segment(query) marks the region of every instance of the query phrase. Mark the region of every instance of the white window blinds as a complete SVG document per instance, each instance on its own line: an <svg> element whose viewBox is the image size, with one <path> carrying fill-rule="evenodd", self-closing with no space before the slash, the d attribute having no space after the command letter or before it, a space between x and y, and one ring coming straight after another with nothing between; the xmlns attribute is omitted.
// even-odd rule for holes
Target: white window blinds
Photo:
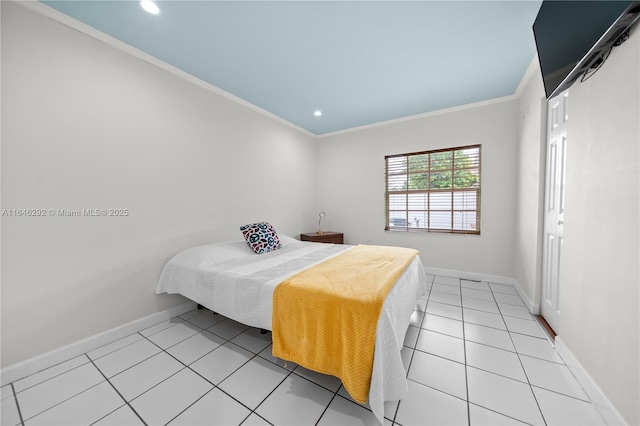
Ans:
<svg viewBox="0 0 640 426"><path fill-rule="evenodd" d="M473 145L464 147L385 156L385 166L386 230L397 231L437 232L472 234L480 234L481 192L481 145Z"/></svg>

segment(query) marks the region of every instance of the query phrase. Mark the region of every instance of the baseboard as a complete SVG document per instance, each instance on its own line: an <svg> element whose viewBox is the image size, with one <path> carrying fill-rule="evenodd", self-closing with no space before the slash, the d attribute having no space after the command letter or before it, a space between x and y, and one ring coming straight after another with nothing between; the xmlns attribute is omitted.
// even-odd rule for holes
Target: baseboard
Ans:
<svg viewBox="0 0 640 426"><path fill-rule="evenodd" d="M535 315L539 314L540 310L539 305L533 302L531 299L522 288L515 278L509 277L486 274L471 272L452 270L439 268L425 267L425 272L428 274L449 276L464 279L482 281L500 284L512 285L520 296L530 312Z"/></svg>
<svg viewBox="0 0 640 426"><path fill-rule="evenodd" d="M607 425L626 425L630 424L625 419L615 408L603 392L562 340L561 336L557 336L555 340L555 347L557 352L562 358L589 397L593 404L605 421Z"/></svg>
<svg viewBox="0 0 640 426"><path fill-rule="evenodd" d="M533 315L540 315L540 305L534 302L522 288L518 282L514 277L513 282L514 287L525 304L529 310Z"/></svg>
<svg viewBox="0 0 640 426"><path fill-rule="evenodd" d="M425 267L425 272L428 274L449 276L463 279L476 280L496 283L503 284L512 284L514 280L513 278L501 276L470 272L463 271L429 267Z"/></svg>
<svg viewBox="0 0 640 426"><path fill-rule="evenodd" d="M3 386L72 358L83 354L147 328L187 312L196 308L196 302L189 301L160 312L158 312L112 329L67 345L4 368L0 372L0 384Z"/></svg>

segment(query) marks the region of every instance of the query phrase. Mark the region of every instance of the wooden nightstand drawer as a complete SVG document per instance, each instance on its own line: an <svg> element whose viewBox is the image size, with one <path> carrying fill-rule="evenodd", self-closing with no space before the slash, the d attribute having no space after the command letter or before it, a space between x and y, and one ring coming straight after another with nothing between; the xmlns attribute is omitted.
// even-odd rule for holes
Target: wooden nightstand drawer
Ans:
<svg viewBox="0 0 640 426"><path fill-rule="evenodd" d="M324 243L343 244L344 240L343 233L331 232L332 231L327 231L321 234L315 233L305 233L300 235L300 241L306 241Z"/></svg>

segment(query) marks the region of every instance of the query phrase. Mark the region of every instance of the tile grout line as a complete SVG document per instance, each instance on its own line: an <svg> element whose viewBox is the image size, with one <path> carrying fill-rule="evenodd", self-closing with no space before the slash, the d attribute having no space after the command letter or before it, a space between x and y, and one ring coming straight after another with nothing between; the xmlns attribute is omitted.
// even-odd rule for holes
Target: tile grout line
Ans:
<svg viewBox="0 0 640 426"><path fill-rule="evenodd" d="M432 386L414 380L408 379L414 382L443 394L448 395L455 398L461 400L465 401L458 396L454 395ZM439 355L433 354L418 349L414 349L424 353L426 353L436 357L461 364L463 364L458 361L452 360L446 357ZM511 380L515 380L513 378L487 370L475 367L470 367L472 368L492 374L507 378ZM483 406L474 403L474 405L478 405L478 406L497 413L507 417L512 417ZM473 342L484 346L490 347L512 353L516 352L507 351L503 349L487 345L481 343ZM466 365L466 350L465 352L465 367ZM466 403L470 404L467 397ZM524 384L526 384L525 382L517 381ZM427 314L425 311L425 318ZM464 309L460 306L461 310ZM434 313L429 315L435 315ZM444 333L438 333L444 335ZM448 337L454 337L453 335ZM507 331L505 330L499 330L502 331ZM455 321L460 321L459 319ZM426 331L431 331L430 329ZM467 391L468 394L468 388Z"/></svg>
<svg viewBox="0 0 640 426"><path fill-rule="evenodd" d="M15 393L21 393L54 379L60 376L76 369L84 365L89 363L87 362L79 365L62 372L53 376L47 378L35 384L25 388L20 391L16 391ZM52 366L39 371L19 379L14 381L10 383L12 385L20 381L36 375L41 373L51 368L54 368L71 360L72 360L83 356L87 354L82 354L67 360L63 361Z"/></svg>
<svg viewBox="0 0 640 426"><path fill-rule="evenodd" d="M81 391L76 393L61 401L41 411L40 411L26 419L21 420L23 425L25 420L29 420L46 412L62 404L95 387L105 382L101 381ZM23 416L17 401L17 393L14 392L14 394L21 419ZM88 362L67 371L66 373L78 369L90 363ZM65 373L60 374L43 381L38 384L39 385L60 376ZM94 364L94 366L103 377L104 375ZM78 356L85 356L89 358L86 353ZM27 389L30 389L38 385L34 385ZM11 384L13 389L13 381Z"/></svg>
<svg viewBox="0 0 640 426"><path fill-rule="evenodd" d="M190 365L196 362L200 359L216 350L225 344L230 342L230 340L227 340L222 344L208 352L204 355L188 365L183 362L172 354L155 343L156 342L150 341L150 342L159 348L161 352L159 352L152 356L155 356L163 352L172 358L183 366L180 370L164 379L160 382L148 389L144 392L136 397L136 399L145 393L154 388L176 374L186 369L188 369L209 383L215 388L217 385L206 378L196 371L191 368L190 369ZM254 355L232 372L223 379L221 380L224 381L225 380L248 362L255 357L255 353ZM172 347L176 345L170 346ZM139 363L135 365L139 365Z"/></svg>
<svg viewBox="0 0 640 426"><path fill-rule="evenodd" d="M214 387L209 390L199 397L197 398L186 407L167 422L164 424L169 424L185 412L199 401L203 399L203 398L214 390L218 388L214 384ZM183 369L184 370L179 370L181 371L185 370Z"/></svg>
<svg viewBox="0 0 640 426"><path fill-rule="evenodd" d="M528 319L512 315L505 314L493 312L475 308L467 307L464 309L468 309L480 312L489 313L495 315L499 315L517 319L528 320ZM503 302L496 302L494 298L499 310L499 304L502 303L506 305L527 309L526 306L519 305L515 305ZM435 301L433 302L449 306L459 307L461 306L450 303L439 301ZM488 301L490 300L478 298L470 296L465 296L471 299L482 301ZM441 294L452 295L456 296L451 293L444 293L435 291L435 293ZM530 321L535 321L531 319Z"/></svg>
<svg viewBox="0 0 640 426"><path fill-rule="evenodd" d="M586 400L551 389L546 388L535 384L535 387L567 397L572 398L579 401L585 402L593 406L597 405L591 400L591 397L587 391L583 386L581 382L574 373L573 369L568 366L563 358L558 354L562 360L562 364L525 354L521 354L535 359L539 359L543 361L552 362L555 364L565 366L568 370L571 376L575 381L579 387L583 392L587 398ZM552 346L554 351L557 353L557 350L555 344L552 340L555 341L555 336L551 340L551 336L546 329L537 316L533 316L537 319L535 320L544 331L545 335L547 336L545 340L547 340ZM604 421L603 417L596 408L596 411L600 418ZM541 318L542 318L540 314L539 316ZM532 384L532 389L534 386Z"/></svg>
<svg viewBox="0 0 640 426"><path fill-rule="evenodd" d="M19 403L17 398L17 394L15 391L15 389L13 383L10 383L11 388L18 413L21 425L24 426L24 422L22 414Z"/></svg>
<svg viewBox="0 0 640 426"><path fill-rule="evenodd" d="M169 422L173 420L183 413L196 403L199 400L214 389L218 389L226 395L244 407L250 412L248 416L241 422L244 423L251 414L255 414L266 421L271 424L271 423L255 411L293 372L295 368L291 370L281 367L276 363L271 362L271 361L260 356L259 353L255 353L231 341L253 327L250 327L237 334L236 334L229 338L216 334L212 331L209 332L225 340L225 342L210 351L206 354L199 358L193 361L191 364L187 365L183 362L161 347L154 342L150 342L157 346L166 353L180 363L186 367L180 370L181 372L186 368L213 386L213 388L207 392L179 413L173 418ZM288 373L256 407L255 409L252 409L217 385L212 382L190 367L195 362L211 353L222 346L227 343L229 343L239 347L253 354L253 356L229 374L223 378L220 382L221 384L223 382L256 357L260 359L275 365L283 369L288 372ZM151 389L155 387L166 380L166 379L161 382L151 388ZM226 321L224 319L216 324ZM208 331L208 329L202 329L202 331ZM188 338L176 344L178 344L188 339ZM313 383L317 385L315 382L311 381ZM171 346L168 349L176 345ZM266 347L262 349L263 351ZM144 392L145 394L148 390ZM305 379L304 377L301 378Z"/></svg>
<svg viewBox="0 0 640 426"><path fill-rule="evenodd" d="M529 384L528 381L523 381L506 375L482 368L468 365L472 369L488 373L514 381L524 384ZM451 359L444 356L435 354L417 349L416 350L422 353L430 355L436 358L438 358L453 362L462 365L467 365L461 362ZM515 352L507 351L501 348L496 347L483 344L471 341L469 342L497 350L499 350L510 353L516 355L518 354ZM457 398L463 399L455 395L442 390L423 383L420 384L434 389ZM536 387L554 392L565 396L570 397L570 395L566 395L559 392L548 389L538 386ZM575 397L571 397L573 398L578 400L585 401ZM417 381L413 380L419 383L421 383Z"/></svg>
<svg viewBox="0 0 640 426"><path fill-rule="evenodd" d="M532 424L523 420L516 418L511 415L506 414L497 410L474 402L474 403L469 402L469 405L473 405L493 412L498 414L502 416L510 418L520 423L530 425ZM433 390L437 392L465 402L467 402L463 398L444 391L433 386L424 384L415 380L409 379L409 380L418 384L422 386ZM500 375L487 370L478 369L478 368L470 366L472 368L502 377L514 380L506 376ZM518 383L527 384L522 382Z"/></svg>
<svg viewBox="0 0 640 426"><path fill-rule="evenodd" d="M293 370L288 370L282 367L279 368L282 368L289 373L284 376L284 377L256 406L255 409L250 409L252 414L253 413L254 413L262 418L264 416L260 416L256 411L275 391L292 373L293 375ZM261 358L267 362L271 362L270 361L263 359L265 358L260 357L256 353L248 362L257 357Z"/></svg>
<svg viewBox="0 0 640 426"><path fill-rule="evenodd" d="M545 425L548 424L535 393L527 372L522 361L520 354L518 351L508 326L502 315L502 312L496 300L496 304L507 329L508 335L511 342L516 352L515 352L518 358L518 360L527 380L530 390L535 402L539 412ZM492 294L495 300L495 296L492 290Z"/></svg>
<svg viewBox="0 0 640 426"><path fill-rule="evenodd" d="M427 315L427 308L430 302L432 292L435 279L435 275L434 275L430 284L429 289L429 293L426 299L425 308L420 326L418 328L418 334L415 342L412 349L411 356L409 361L409 365L407 366L406 377L409 381L408 375L412 364L420 334L422 329L422 325ZM397 404L393 419L391 419L392 423L394 424L401 405L402 403L402 399Z"/></svg>
<svg viewBox="0 0 640 426"><path fill-rule="evenodd" d="M338 387L338 389L332 396L332 397L328 403L324 408L324 409L320 415L317 420L314 424L316 426L318 425L322 418L324 416L328 409L331 404L338 395L338 391L339 391L341 387Z"/></svg>
<svg viewBox="0 0 640 426"><path fill-rule="evenodd" d="M91 386L55 404L33 415L26 419L24 420L30 420L54 408L59 406L64 403L84 393L85 392L90 390L104 383L105 383L106 380L104 380Z"/></svg>
<svg viewBox="0 0 640 426"><path fill-rule="evenodd" d="M111 377L115 377L124 372L129 370L134 367L139 365L144 362L158 355L163 352L170 356L182 365L183 367L174 373L170 375L146 390L140 394L134 397L131 401L133 401L139 398L143 395L165 382L172 377L183 371L189 368L185 364L176 358L171 354L167 352L161 347L143 335L143 338L160 349L161 351L149 357L142 361L135 364L116 374ZM141 420L146 426L147 424L128 401L122 396L113 383L107 378L107 380L120 396L124 399L127 404ZM194 402L188 406L192 406ZM102 371L100 371L103 375ZM208 381L208 379L207 382L212 383ZM216 386L212 384L215 387Z"/></svg>
<svg viewBox="0 0 640 426"><path fill-rule="evenodd" d="M464 307L462 285L462 281L463 280L459 279L460 288L461 318L462 323L463 343L464 362L465 370L465 385L466 395L467 417L467 421L469 426L471 425L470 403L469 392L468 367L466 345L466 334L464 324Z"/></svg>
<svg viewBox="0 0 640 426"><path fill-rule="evenodd" d="M249 415L255 411L231 395L226 392L221 388L199 373L190 367L191 364L187 365L183 362L164 349L154 342L150 340L145 336L142 336L156 346L162 351L157 354L163 352L175 360L179 363L183 365L183 368L172 374L134 398L135 400L158 386L163 383L170 378L183 371L187 369L195 374L204 380L208 383L214 387L208 391L190 404L173 418L169 422L173 420L178 416L188 409L203 397L214 389L218 389L225 394L237 402L250 411ZM226 376L220 381L222 382L228 378L253 359L259 355L252 353L254 355L241 365ZM224 337L215 335L224 339L226 342L213 349L203 356L205 356L227 343L230 343L240 347L240 346L230 341L238 335L235 335L229 339L225 339ZM172 347L176 345L170 346ZM135 364L137 365L141 363Z"/></svg>
<svg viewBox="0 0 640 426"><path fill-rule="evenodd" d="M137 343L142 340L146 340L160 349L160 352L155 353L127 367L123 370L116 373L111 376L111 378L115 377L143 363L158 355L164 350L146 337L141 335L142 339L138 340L130 345ZM103 373L94 361L100 360L103 356L95 360L92 359L86 354L90 361L106 378L106 374ZM129 346L131 346L127 345L104 356L106 356L116 352ZM106 379L109 380L109 378Z"/></svg>
<svg viewBox="0 0 640 426"><path fill-rule="evenodd" d="M578 401L592 405L596 405L589 399L589 400L582 399L575 396L566 394L556 390L551 389L538 385L531 385L532 388L537 388L543 390L572 399ZM585 390L581 388L581 390L583 390L584 391Z"/></svg>
<svg viewBox="0 0 640 426"><path fill-rule="evenodd" d="M145 330L141 330L136 332L135 332L114 341L110 343L103 345L88 352L84 354L90 359L96 361L109 355L120 350L130 346L146 337L140 333ZM129 338L135 335L139 335L140 339L113 350L93 359L89 354L107 346L111 345L122 340Z"/></svg>
<svg viewBox="0 0 640 426"><path fill-rule="evenodd" d="M129 407L134 413L142 422L146 426L148 425L140 415L130 404L126 399L115 386L98 367L87 355L87 358L89 358L91 363L99 372L105 379L105 380L115 391L122 399L124 401L125 405ZM92 423L94 423L106 417L114 412L123 406L120 406L113 411L109 413L101 418Z"/></svg>
<svg viewBox="0 0 640 426"><path fill-rule="evenodd" d="M193 372L200 377L206 381L214 386L211 390L204 394L205 395L215 389L219 389L218 390L244 407L249 411L247 418L254 413L260 417L264 418L261 416L248 406L232 395L217 385L214 384L206 378L188 366L186 368ZM221 383L232 375L249 362L253 359L259 355L254 354L254 356L246 361L246 362L236 369L231 373L221 380L220 384ZM194 404L190 404L183 412L189 408ZM246 421L246 417L243 421ZM288 375L284 378L288 377ZM271 422L267 422L271 424Z"/></svg>
<svg viewBox="0 0 640 426"><path fill-rule="evenodd" d="M254 355L253 356L223 379L220 383L221 383L228 378L253 359L258 358L283 369L289 373L274 387L256 407L255 409L252 409L225 391L217 385L213 383L201 375L196 371L190 368L191 364L187 365L176 359L197 375L213 385L216 388L246 408L250 411L249 415L241 422L244 423L251 414L254 414L271 424L271 423L258 413L256 411L277 388L289 377L294 373L298 377L322 388L334 394L331 400L323 412L318 420L319 421L331 402L335 397L338 394L339 388L335 392L307 378L293 372L297 367L297 366L290 370L287 369L259 355L268 345L259 352L255 353L231 341L235 338L249 330L257 327L250 327L245 330L233 336L228 339L211 331L209 332L221 338L225 339L225 343L220 345L198 359L200 359L227 343L230 343L250 352ZM171 420L173 420L194 404L192 404ZM166 352L171 356L174 357L170 353ZM204 329L203 331L208 331L208 329Z"/></svg>
<svg viewBox="0 0 640 426"><path fill-rule="evenodd" d="M497 411L494 409L481 405L474 403L472 404L476 406L492 412L498 414L498 415L506 417L520 423L527 425L534 426L533 424L516 418L510 415Z"/></svg>
<svg viewBox="0 0 640 426"><path fill-rule="evenodd" d="M259 355L260 352L270 345L268 345L259 352L255 354L251 350L240 345L232 341L232 340L248 331L249 330L257 327L249 327L241 332L229 338L219 335L212 331L209 331L209 329L225 321L223 320L218 322L196 334L196 335L201 333L205 331L211 334L224 340L224 342L208 352L192 361L189 365L184 364L184 363L175 357L170 353L167 350L195 336L194 334L188 338L181 341L173 345L166 349L160 348L168 354L184 365L189 368L189 366L200 360L210 354L214 351L227 343L229 343L239 347L242 349L247 351L255 355ZM220 315L211 311L206 309L214 315ZM199 375L195 370L191 370L195 373ZM253 357L246 361L249 362ZM230 374L230 375L234 373L237 369ZM243 366L243 363L239 368ZM230 376L226 376L225 379L228 377ZM205 309L207 308L202 308ZM184 320L187 321L189 320Z"/></svg>
<svg viewBox="0 0 640 426"><path fill-rule="evenodd" d="M260 418L260 419L265 421L268 425L275 426L275 425L268 420L264 418L264 417L252 410L250 410L250 412L248 416L240 423L240 425L244 424L249 418L252 414Z"/></svg>
<svg viewBox="0 0 640 426"><path fill-rule="evenodd" d="M436 387L432 385L425 384L416 380L412 379L407 379L407 380L415 383L418 384L423 387L431 389L439 393L456 399L464 402L468 402L464 398L445 391ZM478 404L473 403L477 406Z"/></svg>
<svg viewBox="0 0 640 426"><path fill-rule="evenodd" d="M548 341L547 339L536 336L529 334L513 331L509 331L507 328L503 329L492 326L470 321L464 321L465 322L471 325L483 327L501 331L505 331L507 332L541 340ZM463 322L463 320L460 320L453 318L431 313L427 313L427 314L441 318L459 322ZM424 329L432 332L456 338L461 339L460 337L445 333L445 332L428 329ZM500 314L496 314L491 312L485 311L469 308L462 308L465 309L472 310L478 312L499 316L503 316ZM512 317L508 317L511 318L521 319L523 318ZM482 344L484 343L475 342L474 343ZM455 305L449 305L457 307L459 307ZM491 346L490 344L485 346Z"/></svg>
<svg viewBox="0 0 640 426"><path fill-rule="evenodd" d="M533 391L532 386L529 381L528 376L520 358L520 355L511 336L511 332L509 330L499 305L498 301L495 297L494 291L489 284L490 292L498 309L501 318L505 326L505 330L508 334L512 344L516 352L512 352L516 354L527 379L527 383L529 386L536 402L536 404L545 424L547 424L534 392ZM478 405L481 407L501 415L511 418L520 422L527 423L522 420L517 419L513 417L489 408ZM513 380L513 378L487 370L477 368L482 371L483 371ZM497 348L495 349L505 350L501 348ZM486 345L485 346L492 347L494 346ZM525 383L518 380L516 381L523 383ZM512 351L508 351L504 350L507 352L511 352ZM464 309L463 314L464 316Z"/></svg>
<svg viewBox="0 0 640 426"><path fill-rule="evenodd" d="M154 344L162 350L166 352L166 349L169 349L199 334L204 331L209 331L201 327L186 320L182 321L185 322L194 327L199 329L195 334L190 335L166 348L162 348L159 344L157 344L148 337L150 337L163 332L179 324L177 324L161 331L148 336L142 336L147 340ZM223 338L225 337L219 336Z"/></svg>
<svg viewBox="0 0 640 426"><path fill-rule="evenodd" d="M523 371L525 372L526 382L512 377L482 368L469 366L467 365L469 367L521 383L528 385L532 388L534 387L546 390L550 392L584 402L591 402L570 395L540 386L535 386L530 383L523 366ZM523 354L517 351L510 351L503 348L472 341L475 344L492 348L520 356L525 356L531 358L555 364L562 365L545 359L530 355ZM489 328L506 332L511 335L514 334L521 335L540 340L547 340L538 337L521 333L513 332L506 330L473 323L470 324ZM446 357L417 349L416 350L444 359L455 362L459 362ZM507 417L513 417L497 411L493 409L479 405L474 403L474 404ZM423 385L448 395L456 397L456 396L443 391L437 388L420 383ZM430 331L447 336L456 338L457 337L431 330L427 330ZM450 319L456 321L461 321L454 319L440 316L440 317ZM504 320L501 314L493 314L496 315L500 315L504 323ZM515 345L512 338L511 340L515 349ZM464 319L460 322L466 323ZM439 316L436 314L428 314L433 315ZM515 420L522 421L522 420L515 419ZM466 337L465 340L465 346L466 344Z"/></svg>

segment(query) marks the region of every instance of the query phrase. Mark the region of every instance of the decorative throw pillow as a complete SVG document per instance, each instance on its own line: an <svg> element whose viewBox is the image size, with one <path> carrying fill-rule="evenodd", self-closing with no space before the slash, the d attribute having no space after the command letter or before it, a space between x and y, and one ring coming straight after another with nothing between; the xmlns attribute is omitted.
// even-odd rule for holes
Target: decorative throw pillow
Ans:
<svg viewBox="0 0 640 426"><path fill-rule="evenodd" d="M257 223L249 224L239 227L246 241L255 253L260 254L280 249L282 245L275 230L269 222L261 222Z"/></svg>

